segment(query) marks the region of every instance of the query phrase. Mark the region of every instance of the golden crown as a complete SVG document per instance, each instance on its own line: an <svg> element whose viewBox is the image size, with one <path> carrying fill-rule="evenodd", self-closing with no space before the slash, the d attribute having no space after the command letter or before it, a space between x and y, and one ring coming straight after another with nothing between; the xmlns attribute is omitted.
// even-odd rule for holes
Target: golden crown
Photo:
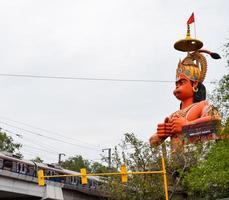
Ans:
<svg viewBox="0 0 229 200"><path fill-rule="evenodd" d="M207 70L207 61L205 57L200 53L197 50L196 52L190 53L182 60L184 61L179 61L178 66L176 72L176 79L178 79L181 74L183 74L189 79L193 81L203 82L205 78Z"/></svg>

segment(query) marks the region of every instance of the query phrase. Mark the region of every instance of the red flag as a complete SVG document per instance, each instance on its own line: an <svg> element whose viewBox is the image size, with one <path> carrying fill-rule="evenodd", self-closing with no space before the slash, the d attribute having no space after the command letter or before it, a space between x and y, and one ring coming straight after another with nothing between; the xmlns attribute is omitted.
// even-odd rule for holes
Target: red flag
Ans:
<svg viewBox="0 0 229 200"><path fill-rule="evenodd" d="M194 11L188 20L187 22L187 26L188 25L194 22L195 21L194 18Z"/></svg>

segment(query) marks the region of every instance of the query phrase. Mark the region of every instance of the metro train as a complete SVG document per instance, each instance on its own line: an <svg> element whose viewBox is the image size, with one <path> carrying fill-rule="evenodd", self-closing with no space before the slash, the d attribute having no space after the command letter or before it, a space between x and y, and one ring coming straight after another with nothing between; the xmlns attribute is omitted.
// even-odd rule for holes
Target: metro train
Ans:
<svg viewBox="0 0 229 200"><path fill-rule="evenodd" d="M39 163L28 160L22 159L19 157L11 153L5 152L0 151L0 169L10 171L14 173L23 174L29 176L37 177L37 173L39 169L43 169L45 177L46 176L53 175L76 174L80 174L81 173L77 172L61 168L61 167L55 164L49 164ZM96 192L96 190L101 183L99 177L93 176L88 176L88 184L86 185L82 185L81 182L81 177L79 176L70 176L68 177L60 177L47 179L47 180L62 183L64 187L65 186L72 186L77 189L80 190L86 190L90 192Z"/></svg>

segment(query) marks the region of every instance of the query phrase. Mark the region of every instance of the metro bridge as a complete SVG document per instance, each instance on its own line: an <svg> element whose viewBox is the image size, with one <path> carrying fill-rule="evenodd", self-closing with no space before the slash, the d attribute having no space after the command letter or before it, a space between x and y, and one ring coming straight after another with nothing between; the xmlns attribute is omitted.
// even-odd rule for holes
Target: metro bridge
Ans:
<svg viewBox="0 0 229 200"><path fill-rule="evenodd" d="M96 193L91 193L90 191L82 189L77 188L73 186L67 185L60 183L46 180L46 185L43 187L38 186L38 182L37 177L30 176L22 174L16 173L6 170L0 169L0 199L8 200L17 199L25 199L34 200L38 199L45 200L92 200L107 199Z"/></svg>

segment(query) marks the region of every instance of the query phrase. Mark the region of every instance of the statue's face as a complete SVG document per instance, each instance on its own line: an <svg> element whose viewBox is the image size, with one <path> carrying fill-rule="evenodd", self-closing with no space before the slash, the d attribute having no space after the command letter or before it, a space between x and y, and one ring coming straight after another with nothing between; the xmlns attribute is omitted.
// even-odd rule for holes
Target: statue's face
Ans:
<svg viewBox="0 0 229 200"><path fill-rule="evenodd" d="M182 101L187 100L185 99L193 98L194 93L193 90L192 82L185 76L184 75L182 76L183 75L179 76L179 77L175 83L176 85L175 91L174 89L173 93L177 99L181 100Z"/></svg>

